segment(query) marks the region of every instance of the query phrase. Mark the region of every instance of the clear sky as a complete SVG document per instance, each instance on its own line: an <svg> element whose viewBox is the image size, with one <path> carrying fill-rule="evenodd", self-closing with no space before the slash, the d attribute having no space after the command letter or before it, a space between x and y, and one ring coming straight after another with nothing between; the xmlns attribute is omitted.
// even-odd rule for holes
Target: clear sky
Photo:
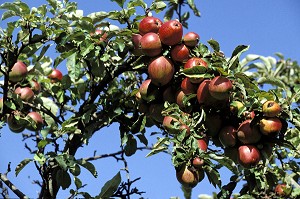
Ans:
<svg viewBox="0 0 300 199"><path fill-rule="evenodd" d="M275 52L281 52L287 57L300 61L300 15L299 11L300 5L300 0L251 0L247 1L233 0L209 0L203 1L195 0L197 7L201 11L202 17L198 18L191 16L189 23L189 30L183 30L197 32L200 36L203 43L212 38L219 42L222 50L226 56L230 56L235 47L240 44L250 45L250 50L244 54L251 53L267 56L273 56ZM161 154L146 158L144 157L149 151L144 152L138 152L132 157L128 158L128 163L131 178L143 177L135 185L142 191L146 192L142 197L152 199L166 199L172 196L177 196L183 198L179 183L177 182L174 169L169 155ZM21 134L10 133L6 127L0 131L0 172L5 172L9 161L13 170L19 162L25 158L32 158L21 142L22 138ZM94 150L97 150L97 154L111 153L119 150L119 140L118 127L115 125L97 133L88 146L79 150L77 156L79 158L89 157L93 155ZM98 170L99 176L96 180L87 172L83 168L80 176L83 182L89 184L84 189L94 195L98 193L105 182L115 175L117 171L123 167L123 164L112 158L108 158L93 162ZM36 185L32 185L32 181L36 179L38 175L32 163L22 170L17 179L14 176L14 172L9 173L8 177L22 190L30 197L36 197L39 190ZM106 11L118 9L120 8L109 0L78 0L78 7L83 10L85 15L92 12L105 10ZM211 186L205 178L193 191L194 198L201 193L211 194L215 189ZM25 2L32 6L36 6L45 2L44 0L36 1L26 0ZM221 175L226 183L229 179L230 173L223 171ZM67 191L62 191L58 198L65 198L69 195ZM6 21L0 22L1 28ZM156 129L149 129L148 134L152 131ZM1 4L6 0L0 0ZM147 0L148 6L151 1ZM123 180L127 177L123 175Z"/></svg>

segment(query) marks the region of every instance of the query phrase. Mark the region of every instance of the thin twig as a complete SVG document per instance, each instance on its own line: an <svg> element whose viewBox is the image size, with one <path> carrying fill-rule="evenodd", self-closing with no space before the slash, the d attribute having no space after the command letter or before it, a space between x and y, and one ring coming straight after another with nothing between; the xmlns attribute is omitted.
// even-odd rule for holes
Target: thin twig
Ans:
<svg viewBox="0 0 300 199"><path fill-rule="evenodd" d="M6 185L7 186L20 198L28 199L30 197L28 197L22 192L9 180L5 174L0 173L0 177L1 181L5 183Z"/></svg>

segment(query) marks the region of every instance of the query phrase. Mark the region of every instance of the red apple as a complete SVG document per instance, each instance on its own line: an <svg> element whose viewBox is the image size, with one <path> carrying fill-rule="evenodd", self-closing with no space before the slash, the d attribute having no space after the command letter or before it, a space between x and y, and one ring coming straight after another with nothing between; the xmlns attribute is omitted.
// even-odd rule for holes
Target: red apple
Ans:
<svg viewBox="0 0 300 199"><path fill-rule="evenodd" d="M30 83L31 89L32 89L34 93L38 94L41 90L41 86L40 83L34 80L31 80Z"/></svg>
<svg viewBox="0 0 300 199"><path fill-rule="evenodd" d="M142 55L142 49L140 47L140 41L142 37L142 35L138 34L132 34L132 40L133 46L134 50L133 48L133 53L138 56L141 55Z"/></svg>
<svg viewBox="0 0 300 199"><path fill-rule="evenodd" d="M199 149L203 151L207 151L208 147L208 138L207 137L203 137L203 138L197 140L198 145Z"/></svg>
<svg viewBox="0 0 300 199"><path fill-rule="evenodd" d="M211 81L209 85L209 91L212 97L213 97L219 100L223 100L228 98L233 87L231 82L228 78L221 76L215 76Z"/></svg>
<svg viewBox="0 0 300 199"><path fill-rule="evenodd" d="M181 124L179 128L180 132L185 131L186 132L186 136L189 135L190 135L190 127L189 126L185 124Z"/></svg>
<svg viewBox="0 0 300 199"><path fill-rule="evenodd" d="M182 91L186 94L193 94L197 93L197 87L199 87L195 84L191 83L190 78L186 77L182 80L181 85L181 87Z"/></svg>
<svg viewBox="0 0 300 199"><path fill-rule="evenodd" d="M198 43L200 39L200 37L197 33L193 32L189 32L183 36L183 41L186 46L191 47L195 47Z"/></svg>
<svg viewBox="0 0 300 199"><path fill-rule="evenodd" d="M237 134L236 130L233 126L229 125L227 126L222 127L219 133L219 139L221 143L225 148L228 147L234 147L236 145L237 139Z"/></svg>
<svg viewBox="0 0 300 199"><path fill-rule="evenodd" d="M175 45L181 42L182 37L183 33L183 28L181 23L177 20L169 20L171 21L164 22L159 29L158 33L162 43L170 46Z"/></svg>
<svg viewBox="0 0 300 199"><path fill-rule="evenodd" d="M145 34L140 40L140 48L141 48L143 53L148 56L153 57L158 56L162 51L162 47L161 42L159 36L155 33L150 32L150 33Z"/></svg>
<svg viewBox="0 0 300 199"><path fill-rule="evenodd" d="M44 122L42 116L37 112L30 112L26 115L29 117L33 120L34 124L30 124L26 126L28 127L25 127L29 130L36 131L41 129L43 125Z"/></svg>
<svg viewBox="0 0 300 199"><path fill-rule="evenodd" d="M190 54L189 50L186 45L185 46L182 42L181 44L178 44L174 46L173 45L170 52L172 60L179 62L186 62L189 58Z"/></svg>
<svg viewBox="0 0 300 199"><path fill-rule="evenodd" d="M159 92L158 87L153 84L152 85L152 80L150 79L146 79L148 80L143 81L141 85L140 84L139 92L142 99L148 102L155 100L157 97Z"/></svg>
<svg viewBox="0 0 300 199"><path fill-rule="evenodd" d="M210 92L209 91L209 87L211 80L206 79L201 82L197 90L197 99L199 104L202 105L209 106L217 103L218 101L218 100L211 96Z"/></svg>
<svg viewBox="0 0 300 199"><path fill-rule="evenodd" d="M188 166L183 166L180 170L176 172L176 176L178 181L185 187L191 188L195 187L198 183L199 182L204 178L204 171L201 169L196 170L191 168L186 167Z"/></svg>
<svg viewBox="0 0 300 199"><path fill-rule="evenodd" d="M206 68L207 70L208 66L207 62L206 62L202 59L198 57L193 57L189 59L188 59L186 63L184 65L184 69L192 68L196 66L202 66ZM203 78L190 78L190 81L193 83L199 83L203 81Z"/></svg>
<svg viewBox="0 0 300 199"><path fill-rule="evenodd" d="M280 196L281 197L285 197L289 196L291 192L291 188L288 188L286 184L277 184L275 188L275 191L276 195Z"/></svg>
<svg viewBox="0 0 300 199"><path fill-rule="evenodd" d="M10 81L15 83L18 82L22 81L26 76L28 72L26 64L21 61L17 61L11 69L11 71L9 73L9 79Z"/></svg>
<svg viewBox="0 0 300 199"><path fill-rule="evenodd" d="M192 165L196 168L198 168L198 169L202 167L204 164L205 163L204 160L199 157L195 157L192 161Z"/></svg>
<svg viewBox="0 0 300 199"><path fill-rule="evenodd" d="M261 138L261 134L259 130L258 126L254 125L251 125L251 120L249 119L244 121L243 121L240 125L237 131L237 136L240 141L244 144L253 144L259 142Z"/></svg>
<svg viewBox="0 0 300 199"><path fill-rule="evenodd" d="M27 87L21 88L22 87L17 87L15 91L16 95L17 93L23 101L30 102L34 99L34 93L31 88Z"/></svg>
<svg viewBox="0 0 300 199"><path fill-rule="evenodd" d="M267 101L263 104L262 109L263 114L268 117L274 117L278 115L281 111L281 107L277 102L273 101L269 100L271 101Z"/></svg>
<svg viewBox="0 0 300 199"><path fill-rule="evenodd" d="M165 116L163 120L163 123L162 124L166 130L170 133L172 133L176 132L175 123L180 121L177 120L177 119L171 116Z"/></svg>
<svg viewBox="0 0 300 199"><path fill-rule="evenodd" d="M104 30L96 29L95 32L96 35L100 35L101 36L99 40L102 42L106 42L107 40L107 36L108 36L106 32Z"/></svg>
<svg viewBox="0 0 300 199"><path fill-rule="evenodd" d="M56 69L55 69L50 73L51 74L47 76L50 78L52 83L54 83L62 80L63 76L60 70Z"/></svg>
<svg viewBox="0 0 300 199"><path fill-rule="evenodd" d="M282 127L282 123L280 119L276 117L272 117L268 118L262 118L260 121L259 125L261 133L265 135L275 135L280 131Z"/></svg>
<svg viewBox="0 0 300 199"><path fill-rule="evenodd" d="M162 21L158 18L150 16L146 17L140 21L139 25L138 29L139 27L139 32L141 35L145 35L145 34L150 32L157 33L158 33L158 31L162 24Z"/></svg>
<svg viewBox="0 0 300 199"><path fill-rule="evenodd" d="M252 145L241 145L238 149L238 160L241 165L246 168L250 168L257 165L260 160L261 156L259 151L256 146Z"/></svg>
<svg viewBox="0 0 300 199"><path fill-rule="evenodd" d="M183 102L184 98L186 95L183 91L183 89L182 91L181 89L177 91L175 95L175 99L177 104L181 109L185 109L185 106Z"/></svg>
<svg viewBox="0 0 300 199"><path fill-rule="evenodd" d="M163 56L160 56L160 57L153 59L148 66L148 73L152 83L157 86L163 86L169 83L173 77L175 70L174 66L171 60Z"/></svg>

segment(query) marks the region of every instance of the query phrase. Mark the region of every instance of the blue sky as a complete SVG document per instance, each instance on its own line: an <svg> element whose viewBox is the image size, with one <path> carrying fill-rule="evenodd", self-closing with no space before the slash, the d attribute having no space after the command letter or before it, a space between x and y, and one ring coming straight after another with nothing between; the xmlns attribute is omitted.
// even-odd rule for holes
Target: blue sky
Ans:
<svg viewBox="0 0 300 199"><path fill-rule="evenodd" d="M251 0L247 1L233 0L222 1L218 0L202 1L195 0L197 7L201 11L202 17L198 18L192 16L189 22L189 30L184 30L185 32L192 31L197 32L200 36L203 43L212 38L219 42L222 50L226 56L230 56L235 47L241 44L250 45L250 50L244 54L251 53L266 56L273 56L275 52L281 52L287 57L300 61L300 15L299 11L300 5L300 1L296 0L267 0L263 1L259 0ZM169 198L173 196L183 197L179 184L176 179L174 169L171 162L170 156L163 154L156 155L148 158L144 158L148 151L143 152L138 152L132 157L128 158L128 163L131 178L143 177L135 185L142 191L147 191L142 197L151 199L164 198ZM25 158L32 158L21 142L22 138L20 134L10 133L6 127L0 131L0 155L1 161L0 168L0 172L4 172L7 167L7 163L10 162L13 170L19 162ZM91 156L96 149L98 154L112 153L119 150L119 137L117 125L112 126L97 133L88 146L79 150L77 158L82 158ZM123 164L112 158L93 161L98 171L99 176L96 180L87 172L83 168L81 176L83 183L88 183L85 189L93 195L99 193L102 186L105 182L115 175L117 171L123 167ZM38 175L32 163L19 173L18 179L14 177L14 172L11 172L8 176L14 183L30 197L36 197L39 190L37 186L31 183ZM84 10L85 15L93 12L105 10L106 11L120 9L117 5L108 0L78 0L78 8ZM211 194L215 189L211 186L205 178L193 191L194 198L201 193ZM45 2L44 0L36 1L25 0L33 7ZM227 171L222 171L221 175L226 183L229 179L230 175ZM58 198L65 198L69 195L67 191L62 191ZM148 134L152 131L157 129L149 129ZM1 27L4 25L5 21L0 23ZM147 0L148 5L152 1ZM127 177L123 175L123 180Z"/></svg>

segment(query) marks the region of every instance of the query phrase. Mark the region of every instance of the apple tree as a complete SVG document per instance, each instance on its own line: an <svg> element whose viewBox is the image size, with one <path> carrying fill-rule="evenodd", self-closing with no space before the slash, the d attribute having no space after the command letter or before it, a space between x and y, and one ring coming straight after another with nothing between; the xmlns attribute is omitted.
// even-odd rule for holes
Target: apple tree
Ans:
<svg viewBox="0 0 300 199"><path fill-rule="evenodd" d="M27 164L34 164L40 176L39 187L41 188L38 198L55 198L60 191L69 191L72 197L97 198L129 198L133 195L140 195L144 193L131 185L137 180L122 179L119 171L113 178L103 185L101 192L95 196L85 191L80 174L82 169L86 169L96 178L98 170L91 161L98 158L81 159L76 156L78 149L86 146L96 133L113 124L119 124L120 141L120 151L100 158L112 156L126 164L126 157L134 155L137 150L150 150L148 156L171 150L170 158L174 166L174 172L187 198L191 198L191 190L206 177L218 191L213 198L300 198L299 174L300 140L299 130L300 126L300 68L297 62L278 54L274 57L267 57L251 54L242 56L250 46L242 45L237 46L230 56L224 55L218 42L214 40L200 41L199 33L188 30L188 22L190 15L201 16L193 0L157 0L147 5L143 0L112 0L120 10L106 12L102 11L83 15L75 2L67 1L47 0L46 4L31 8L22 1L3 3L0 7L3 11L1 20L7 23L0 31L1 93L1 125L9 128L12 133L17 133L24 138L24 143L32 158L25 159L14 169L17 176ZM1 171L1 182L2 196L6 196L10 188L20 199L25 197L26 190L18 190L8 178L7 174L11 169L9 163L7 171ZM145 133L151 131L151 126L160 129L156 143L148 143L149 135ZM224 183L220 170L225 168L231 173L230 182ZM244 184L240 190L236 190L237 184ZM57 68L64 67L66 74ZM26 144L33 139L35 144ZM75 189L70 188L70 184L75 184Z"/></svg>

